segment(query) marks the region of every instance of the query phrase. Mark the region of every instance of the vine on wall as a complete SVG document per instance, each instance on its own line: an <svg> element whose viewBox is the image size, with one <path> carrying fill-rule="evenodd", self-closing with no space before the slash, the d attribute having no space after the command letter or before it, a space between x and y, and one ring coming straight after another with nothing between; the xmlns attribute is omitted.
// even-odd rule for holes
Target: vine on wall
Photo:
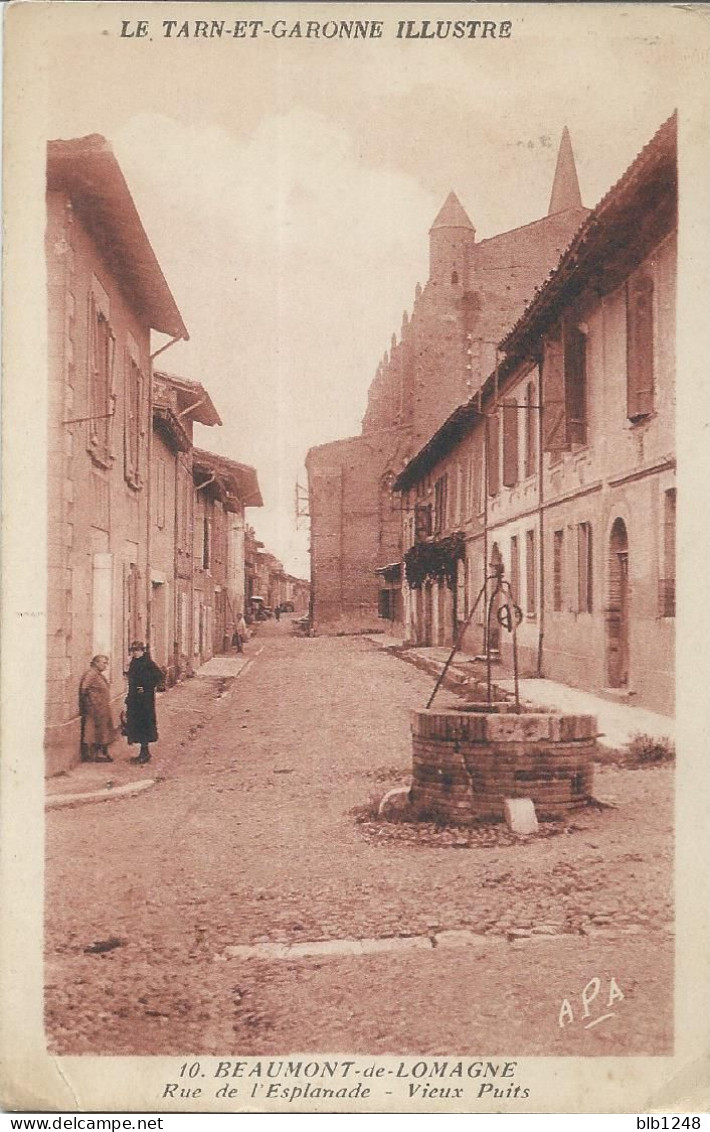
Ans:
<svg viewBox="0 0 710 1132"><path fill-rule="evenodd" d="M449 588L454 588L456 582L457 562L465 556L465 537L463 532L457 532L440 540L415 543L404 555L406 579L411 589L420 589L425 581L445 579Z"/></svg>

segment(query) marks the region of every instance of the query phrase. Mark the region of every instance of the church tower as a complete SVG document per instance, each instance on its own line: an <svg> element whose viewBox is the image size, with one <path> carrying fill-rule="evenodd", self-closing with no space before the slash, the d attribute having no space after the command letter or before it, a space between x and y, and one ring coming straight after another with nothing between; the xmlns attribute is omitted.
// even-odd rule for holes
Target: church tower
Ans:
<svg viewBox="0 0 710 1132"><path fill-rule="evenodd" d="M430 239L430 267L429 278L430 282L458 285L465 291L469 288L470 281L469 276L473 258L472 251L475 240L475 230L466 212L455 193L451 191L434 221L429 233Z"/></svg>
<svg viewBox="0 0 710 1132"><path fill-rule="evenodd" d="M548 210L548 216L572 209L578 209L583 207L570 135L565 125L562 135L558 155L550 202Z"/></svg>

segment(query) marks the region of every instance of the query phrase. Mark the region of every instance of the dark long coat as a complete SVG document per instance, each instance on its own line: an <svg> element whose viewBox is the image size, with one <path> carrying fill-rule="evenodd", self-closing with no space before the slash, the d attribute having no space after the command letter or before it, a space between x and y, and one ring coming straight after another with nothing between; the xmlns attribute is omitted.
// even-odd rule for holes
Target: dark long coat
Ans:
<svg viewBox="0 0 710 1132"><path fill-rule="evenodd" d="M87 747L110 745L115 739L117 734L112 717L109 685L104 675L92 666L87 671L81 679L79 693L79 709L81 721L81 743Z"/></svg>
<svg viewBox="0 0 710 1132"><path fill-rule="evenodd" d="M126 702L126 736L129 744L145 744L157 741L158 737L155 704L155 689L163 682L164 676L162 669L147 655L131 659L127 674L129 686Z"/></svg>

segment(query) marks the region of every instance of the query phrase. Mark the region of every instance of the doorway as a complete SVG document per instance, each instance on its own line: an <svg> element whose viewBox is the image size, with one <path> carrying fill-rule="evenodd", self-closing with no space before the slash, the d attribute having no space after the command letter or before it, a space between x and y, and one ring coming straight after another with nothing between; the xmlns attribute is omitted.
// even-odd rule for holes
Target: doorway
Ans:
<svg viewBox="0 0 710 1132"><path fill-rule="evenodd" d="M606 614L607 628L607 671L609 688L624 688L628 686L629 668L629 565L627 528L622 518L616 518L612 528L610 538L608 566L609 582L609 597Z"/></svg>

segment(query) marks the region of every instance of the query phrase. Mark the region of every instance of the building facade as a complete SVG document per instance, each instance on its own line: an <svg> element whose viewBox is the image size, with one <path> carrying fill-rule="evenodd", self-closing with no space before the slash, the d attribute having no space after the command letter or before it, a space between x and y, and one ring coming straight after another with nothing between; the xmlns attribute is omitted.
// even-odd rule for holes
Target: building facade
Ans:
<svg viewBox="0 0 710 1132"><path fill-rule="evenodd" d="M78 761L80 741L78 691L81 678L96 653L109 656L108 677L117 717L125 692L124 672L132 639L145 640L172 684L215 653L229 647L245 595L244 508L262 505L255 469L193 448L193 424L218 425L222 422L201 383L154 370L150 347L151 330L170 336L172 344L188 334L154 254L121 171L105 138L94 136L49 143L47 157L48 395L48 603L45 745L48 774L57 773Z"/></svg>
<svg viewBox="0 0 710 1132"><path fill-rule="evenodd" d="M153 400L153 490L152 494L153 530L150 549L151 565L151 597L150 638L152 655L167 671L170 685L193 671L195 659L193 647L193 541L195 494L193 478L193 426L195 422L208 426L220 425L221 421L205 388L200 383L163 372L155 372Z"/></svg>
<svg viewBox="0 0 710 1132"><path fill-rule="evenodd" d="M193 664L197 666L231 646L239 616L244 611L245 591L245 559L244 555L245 507L263 506L255 468L200 449L193 449L194 521L193 528Z"/></svg>
<svg viewBox="0 0 710 1132"><path fill-rule="evenodd" d="M148 554L150 518L149 436L151 431L151 329L180 339L188 335L144 230L118 164L104 139L95 135L83 139L49 142L47 162L48 382L48 596L46 745L49 770L59 769L79 751L78 685L92 655L105 652L112 660L108 676L115 694L123 692L122 672L130 639L147 636L150 577Z"/></svg>
<svg viewBox="0 0 710 1132"><path fill-rule="evenodd" d="M313 614L317 631L376 626L379 611L390 601L391 583L378 571L402 559L400 502L391 487L400 470L453 409L474 394L495 362L497 344L554 265L588 212L582 205L569 135L566 129L561 142L548 214L538 221L479 242L473 224L455 194L450 193L429 231L430 273L424 289L417 285L411 316L405 313L399 336L394 335L370 386L361 435L311 449L307 457L311 530L311 571Z"/></svg>
<svg viewBox="0 0 710 1132"><path fill-rule="evenodd" d="M488 631L492 651L510 671L513 645L503 594L494 603L489 627L482 600L472 609L484 580L501 565L521 615L515 636L519 671L524 675L542 675L668 713L673 711L675 600L675 314L677 210L676 121L671 117L584 223L549 279L500 343L500 361L477 396L454 412L410 462L395 482L403 497L405 633L410 640L424 644L450 644L458 634L466 651L482 655Z"/></svg>

